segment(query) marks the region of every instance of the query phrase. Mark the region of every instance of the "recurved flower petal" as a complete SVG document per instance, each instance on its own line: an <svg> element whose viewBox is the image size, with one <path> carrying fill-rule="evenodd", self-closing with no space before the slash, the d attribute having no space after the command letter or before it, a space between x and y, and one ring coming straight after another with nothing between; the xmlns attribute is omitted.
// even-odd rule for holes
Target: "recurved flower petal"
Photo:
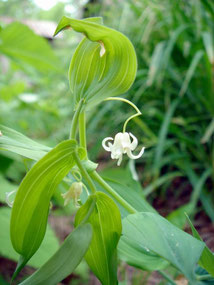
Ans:
<svg viewBox="0 0 214 285"><path fill-rule="evenodd" d="M136 137L131 133L129 133L130 137L134 140L131 142L130 149L132 150L136 149L137 145L138 145L138 141Z"/></svg>
<svg viewBox="0 0 214 285"><path fill-rule="evenodd" d="M111 158L114 159L118 159L117 165L119 166L122 162L123 154L127 154L129 158L133 159L137 159L141 157L144 153L145 147L143 147L138 155L134 155L131 151L135 150L138 144L138 140L137 139L133 134L125 132L123 133L119 132L121 133L116 134L114 140L112 137L108 137L103 140L102 145L104 149L110 152L111 152ZM108 147L106 144L107 140L108 141L113 139L113 143L108 142ZM131 143L131 139L132 137L132 141Z"/></svg>
<svg viewBox="0 0 214 285"><path fill-rule="evenodd" d="M102 145L105 150L110 152L111 150L111 148L110 147L106 145L106 142L110 140L114 140L113 139L112 137L108 137L106 138L102 141Z"/></svg>
<svg viewBox="0 0 214 285"><path fill-rule="evenodd" d="M137 159L141 157L143 155L145 148L146 147L143 147L138 155L133 155L131 150L129 149L127 150L127 154L129 158L133 159Z"/></svg>

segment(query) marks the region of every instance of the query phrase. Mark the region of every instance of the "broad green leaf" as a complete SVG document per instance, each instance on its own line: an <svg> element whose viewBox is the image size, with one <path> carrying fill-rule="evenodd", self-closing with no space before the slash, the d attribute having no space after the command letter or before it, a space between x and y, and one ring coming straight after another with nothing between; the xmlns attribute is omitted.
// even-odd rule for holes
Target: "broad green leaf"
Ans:
<svg viewBox="0 0 214 285"><path fill-rule="evenodd" d="M86 217L93 203L96 203L87 221L92 225L93 231L93 236L91 244L85 258L89 266L94 273L99 279L103 285L112 285L117 284L117 261L116 250L118 242L119 241L122 229L121 222L121 218L119 210L117 206L112 199L105 194L98 191L96 194L90 196L87 201L78 211L76 215L75 222L75 226L79 225Z"/></svg>
<svg viewBox="0 0 214 285"><path fill-rule="evenodd" d="M194 205L192 203L188 203L184 205L175 210L168 215L167 218L170 222L179 228L183 229L186 223L186 218L185 213L191 214L194 210Z"/></svg>
<svg viewBox="0 0 214 285"><path fill-rule="evenodd" d="M26 64L34 67L41 72L45 73L53 71L58 73L61 69L58 58L57 58L46 40L39 36L34 33L30 28L23 24L18 22L13 22L5 28L1 30L0 35L0 53L2 53L14 60L16 63L20 64L23 69L23 64Z"/></svg>
<svg viewBox="0 0 214 285"><path fill-rule="evenodd" d="M23 285L50 285L57 284L66 277L73 272L73 271L77 266L83 258L89 247L92 237L92 228L90 224L84 224L76 228L65 240L61 246L58 250L41 268L28 278L20 284Z"/></svg>
<svg viewBox="0 0 214 285"><path fill-rule="evenodd" d="M124 169L114 169L102 171L102 176L115 191L128 202L138 211L148 211L156 213L155 209L147 202L143 196L143 190L139 182L133 180L128 171ZM118 246L119 258L124 261L131 265L141 269L150 271L155 270L159 270L164 268L169 264L167 262L155 254L150 252L140 247L135 243L129 243L128 239L122 238L124 239L120 239ZM118 203L120 210L123 217L127 216L130 213ZM121 182L121 177L124 179Z"/></svg>
<svg viewBox="0 0 214 285"><path fill-rule="evenodd" d="M0 255L4 257L14 261L18 261L19 257L19 255L14 249L11 242L10 237L10 226L11 208L1 207L0 210L0 218L1 216L0 223ZM40 248L30 260L28 264L30 266L37 268L41 267L57 250L59 247L59 243L57 238L54 232L48 224L44 239L41 244Z"/></svg>
<svg viewBox="0 0 214 285"><path fill-rule="evenodd" d="M2 134L0 137L0 149L8 150L21 155L28 158L35 160L38 160L44 156L47 152L51 150L52 149L48 147L38 143L32 140L20 133L12 129L2 125L0 125L0 130Z"/></svg>
<svg viewBox="0 0 214 285"><path fill-rule="evenodd" d="M33 166L21 183L16 196L12 210L11 225L11 240L14 248L21 256L21 267L25 264L38 249L43 239L45 232L50 204L50 200L56 188L63 178L67 175L69 171L75 164L73 153L78 150L80 157L83 158L85 154L82 148L77 149L77 144L75 140L69 140L60 143Z"/></svg>
<svg viewBox="0 0 214 285"><path fill-rule="evenodd" d="M104 179L108 179L109 181L121 183L119 184L127 186L133 189L133 191L138 192L136 193L142 194L143 189L140 182L133 179L130 169L128 167L126 168L120 168L116 167L118 168L110 168L102 170L100 173ZM123 179L121 182L121 177L123 177Z"/></svg>
<svg viewBox="0 0 214 285"><path fill-rule="evenodd" d="M156 211L146 200L143 196L136 192L131 188L124 185L118 182L109 181L107 178L107 180L108 184L124 199L132 206L138 211L145 211L152 212L156 213ZM121 211L123 217L127 216L130 213L122 206L118 205Z"/></svg>
<svg viewBox="0 0 214 285"><path fill-rule="evenodd" d="M202 267L213 276L214 276L214 255L206 245L205 247L200 258L199 262L198 262L201 267ZM203 241L199 234L192 223L188 216L186 214L188 222L191 228L193 236L197 239L201 241Z"/></svg>
<svg viewBox="0 0 214 285"><path fill-rule="evenodd" d="M60 22L55 32L55 35L61 31L70 27L77 32L83 33L85 37L78 46L71 61L69 73L69 80L74 102L77 103L83 98L87 104L97 104L105 98L111 96L115 96L126 92L132 84L136 76L137 62L135 51L133 46L127 37L121 33L98 23L97 19L90 18L82 20L77 20L65 17L63 17Z"/></svg>
<svg viewBox="0 0 214 285"><path fill-rule="evenodd" d="M195 265L199 259L204 247L204 243L201 242L194 238L190 235L179 229L173 225L165 219L159 215L153 213L143 212L130 215L123 220L123 235L121 239L123 240L124 238L128 239L130 243L134 242L139 246L147 250L151 251L157 255L165 259L173 265L183 273L188 279L193 284L197 284L194 276L193 271Z"/></svg>
<svg viewBox="0 0 214 285"><path fill-rule="evenodd" d="M141 196L138 191L139 185L134 187L136 187L135 191L133 188L135 183L132 183L132 185L127 186L127 181L125 177L125 180L121 182L121 178L120 180L116 179L114 175L112 179L110 175L105 175L104 173L104 181L106 181L114 190L116 192L134 208L138 211L151 212L157 213L156 212L156 211L146 200L143 196L143 192ZM115 200L115 201L118 205L120 209L122 217L126 217L129 213L126 209ZM102 187L98 185L100 191L107 193L106 192Z"/></svg>
<svg viewBox="0 0 214 285"><path fill-rule="evenodd" d="M160 270L165 268L168 264L168 262L153 252L152 252L146 248L144 248L140 246L132 240L130 241L126 238L124 237L120 239L118 246L118 252L119 258L127 263L132 266L148 271Z"/></svg>

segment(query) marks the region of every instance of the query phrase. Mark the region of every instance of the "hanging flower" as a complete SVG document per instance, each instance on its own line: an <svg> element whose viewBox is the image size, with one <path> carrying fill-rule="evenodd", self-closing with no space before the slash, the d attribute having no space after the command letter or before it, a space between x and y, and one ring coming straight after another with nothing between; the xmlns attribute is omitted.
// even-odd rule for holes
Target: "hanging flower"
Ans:
<svg viewBox="0 0 214 285"><path fill-rule="evenodd" d="M83 183L81 182L74 182L66 193L62 194L61 194L65 201L64 202L64 206L68 205L71 200L73 200L74 203L76 207L79 207L79 198L82 192Z"/></svg>
<svg viewBox="0 0 214 285"><path fill-rule="evenodd" d="M133 134L125 132L123 133L119 132L121 133L116 134L115 138L109 137L106 138L102 141L102 145L105 150L111 152L111 158L114 159L118 159L117 165L119 166L121 164L122 160L123 154L127 154L129 158L133 159L137 159L141 157L143 155L145 147L143 147L138 155L133 155L132 151L135 150L138 144L138 140L137 139ZM131 139L132 137L133 141L131 143ZM109 141L113 141L113 143L109 142ZM106 143L108 142L108 146Z"/></svg>
<svg viewBox="0 0 214 285"><path fill-rule="evenodd" d="M89 193L86 186L81 182L73 182L71 186L67 192L63 194L61 194L65 201L64 202L64 206L68 205L71 200L73 200L75 207L79 208L80 206L79 201L80 203L80 195L82 194L82 190L85 189L86 192L89 197Z"/></svg>

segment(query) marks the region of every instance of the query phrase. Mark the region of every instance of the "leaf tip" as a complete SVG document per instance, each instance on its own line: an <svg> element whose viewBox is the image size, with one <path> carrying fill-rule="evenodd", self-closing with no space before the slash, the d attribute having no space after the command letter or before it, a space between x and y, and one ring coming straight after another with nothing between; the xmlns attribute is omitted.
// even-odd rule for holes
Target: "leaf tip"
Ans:
<svg viewBox="0 0 214 285"><path fill-rule="evenodd" d="M54 37L60 32L65 29L66 29L70 28L69 24L67 25L66 26L67 18L66 16L63 16L58 25L56 28L55 33L54 31L53 37Z"/></svg>

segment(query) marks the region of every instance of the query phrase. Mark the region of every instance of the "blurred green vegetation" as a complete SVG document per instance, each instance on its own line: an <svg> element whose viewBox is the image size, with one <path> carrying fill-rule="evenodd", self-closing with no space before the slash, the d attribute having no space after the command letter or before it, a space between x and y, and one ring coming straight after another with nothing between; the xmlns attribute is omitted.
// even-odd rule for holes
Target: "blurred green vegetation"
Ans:
<svg viewBox="0 0 214 285"><path fill-rule="evenodd" d="M94 1L90 3L75 1L59 2L49 10L42 10L30 0L0 0L0 123L17 130L30 137L51 147L68 137L73 107L71 103L67 75L70 60L80 38L77 34L70 31L64 32L63 37L49 40L37 35L26 25L22 21L27 19L39 21L44 20L58 22L63 15L81 18L88 16L103 16L105 25L119 30L128 36L136 49L138 60L138 72L134 85L124 96L135 103L142 112L142 116L129 123L127 130L138 137L140 145L146 146L145 155L135 163L128 163L131 171L136 170L142 186L141 195L148 198L151 204L159 197L167 201L167 205L172 211L168 218L182 228L185 223L183 209L193 216L202 209L206 212L210 220L214 221L213 193L214 157L214 143L213 139L214 127L214 2L207 0L161 0L152 0ZM109 160L101 146L102 139L108 136L113 136L120 131L125 120L134 110L120 102L104 102L87 114L87 130L90 158L99 162L109 169L116 164ZM15 187L21 180L31 162L11 153L0 151L1 191L6 183L9 190ZM184 192L187 197L180 205L184 208L169 207L168 190L172 188L175 198ZM8 24L4 17L10 17L14 22ZM121 174L116 170L114 179L118 180ZM73 7L72 12L65 8ZM0 202L4 203L3 195ZM188 191L184 190L189 185ZM169 214L168 208L165 213Z"/></svg>

